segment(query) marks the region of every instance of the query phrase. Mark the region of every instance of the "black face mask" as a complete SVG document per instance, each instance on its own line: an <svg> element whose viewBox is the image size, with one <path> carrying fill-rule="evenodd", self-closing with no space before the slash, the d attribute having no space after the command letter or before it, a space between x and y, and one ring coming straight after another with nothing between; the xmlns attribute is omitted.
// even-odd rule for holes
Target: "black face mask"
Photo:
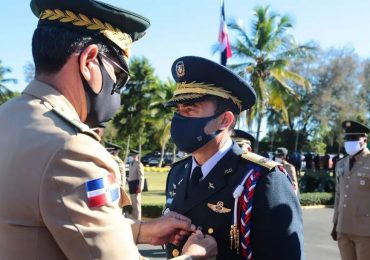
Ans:
<svg viewBox="0 0 370 260"><path fill-rule="evenodd" d="M100 93L97 94L92 91L92 89L84 77L81 75L82 80L86 95L87 101L87 107L88 111L87 118L85 123L90 127L94 127L100 124L108 121L112 119L114 115L120 107L121 98L119 93L113 92L113 88L115 84L109 75L107 71L99 57L99 66L101 71L102 79L102 87Z"/></svg>
<svg viewBox="0 0 370 260"><path fill-rule="evenodd" d="M187 117L183 116L178 113L174 113L171 124L171 136L178 149L187 153L191 153L195 151L216 137L216 136L222 131L218 130L210 134L205 134L204 129L208 122L218 117L221 114L217 114L209 117L199 118L191 117Z"/></svg>

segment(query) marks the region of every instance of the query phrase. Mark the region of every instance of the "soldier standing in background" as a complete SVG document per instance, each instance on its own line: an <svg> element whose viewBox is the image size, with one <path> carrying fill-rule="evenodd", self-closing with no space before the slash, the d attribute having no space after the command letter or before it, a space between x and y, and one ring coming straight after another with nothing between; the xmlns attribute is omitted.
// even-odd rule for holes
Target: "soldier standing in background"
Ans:
<svg viewBox="0 0 370 260"><path fill-rule="evenodd" d="M144 167L142 163L140 162L139 157L139 152L135 150L131 150L131 154L133 159L130 165L129 173L128 178L129 191L131 199L132 205L132 211L131 218L135 220L141 220L141 194L143 190L144 186Z"/></svg>
<svg viewBox="0 0 370 260"><path fill-rule="evenodd" d="M291 179L295 189L296 193L300 192L299 191L299 189L296 171L294 165L293 165L287 161L288 150L287 149L283 147L278 147L275 153L275 161L282 164L284 168L285 168Z"/></svg>
<svg viewBox="0 0 370 260"><path fill-rule="evenodd" d="M122 208L124 207L132 204L130 199L127 195L125 191L126 185L126 169L125 164L119 156L119 153L122 149L122 147L118 145L111 143L105 142L105 146L107 150L112 156L113 160L116 161L117 164L119 168L120 178L120 188L121 198L119 202L119 206Z"/></svg>
<svg viewBox="0 0 370 260"><path fill-rule="evenodd" d="M348 155L337 161L335 170L337 182L336 186L335 205L333 220L333 229L331 235L333 240L337 240L342 260L366 260L370 259L370 152L367 147L368 135L370 131L369 127L357 122L348 120L342 123L345 132L344 139L344 144L345 150Z"/></svg>
<svg viewBox="0 0 370 260"><path fill-rule="evenodd" d="M234 129L234 132L232 136L231 135L232 140L233 140L241 147L244 152L252 152L253 149L252 148L254 145L255 139L252 135L247 132L238 129Z"/></svg>

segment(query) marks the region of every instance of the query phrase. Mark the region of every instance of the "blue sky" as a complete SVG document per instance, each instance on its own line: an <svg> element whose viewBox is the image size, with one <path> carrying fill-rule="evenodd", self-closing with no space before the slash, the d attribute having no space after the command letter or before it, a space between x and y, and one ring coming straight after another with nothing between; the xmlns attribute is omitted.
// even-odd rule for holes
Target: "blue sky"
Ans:
<svg viewBox="0 0 370 260"><path fill-rule="evenodd" d="M219 55L211 53L212 45L216 43L218 35L220 14L219 0L188 0L184 1L166 0L129 0L123 1L111 0L105 2L136 12L149 18L152 24L145 37L136 43L133 48L133 56L146 56L158 75L163 81L170 76L170 68L173 61L177 58L184 55L196 55L219 61ZM293 19L295 27L292 33L301 44L311 40L315 40L322 46L326 48L333 46L337 47L352 46L359 55L366 58L370 57L369 33L370 17L370 1L364 0L259 0L225 0L226 19L241 19L247 27L250 23L253 9L256 5L270 5L270 9L281 14L289 14ZM0 19L2 30L0 41L0 58L5 66L12 68L13 72L5 76L19 79L18 85L8 85L11 89L21 91L25 87L23 71L23 67L27 62L32 61L31 48L31 39L37 20L30 11L28 0L1 0L0 5L1 14Z"/></svg>

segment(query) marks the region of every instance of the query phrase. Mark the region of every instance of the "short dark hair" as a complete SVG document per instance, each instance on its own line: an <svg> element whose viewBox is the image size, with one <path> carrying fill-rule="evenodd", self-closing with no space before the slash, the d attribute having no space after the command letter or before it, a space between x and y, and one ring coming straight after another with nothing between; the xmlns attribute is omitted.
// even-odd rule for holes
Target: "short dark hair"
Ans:
<svg viewBox="0 0 370 260"><path fill-rule="evenodd" d="M63 27L51 26L39 26L34 32L32 40L32 50L35 66L35 74L45 73L50 74L58 72L64 65L72 53L80 52L89 45L93 44L97 44L100 50L107 53L107 47L103 40L98 38L93 37L81 32L68 29Z"/></svg>
<svg viewBox="0 0 370 260"><path fill-rule="evenodd" d="M229 129L233 130L239 117L239 113L235 110L235 105L229 101L219 97L214 96L210 96L206 99L212 101L213 101L216 107L215 110L215 114L220 114L224 112L228 111L232 112L234 116L234 120L232 124L230 125Z"/></svg>

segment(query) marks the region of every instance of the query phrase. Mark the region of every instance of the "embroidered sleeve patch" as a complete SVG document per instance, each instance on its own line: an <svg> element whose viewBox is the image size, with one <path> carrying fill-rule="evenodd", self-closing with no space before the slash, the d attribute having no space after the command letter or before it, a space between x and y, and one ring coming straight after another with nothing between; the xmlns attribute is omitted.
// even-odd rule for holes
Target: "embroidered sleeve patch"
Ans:
<svg viewBox="0 0 370 260"><path fill-rule="evenodd" d="M119 186L110 175L92 180L85 182L85 187L87 195L88 202L88 206L91 208L96 207L100 207L113 202L120 198Z"/></svg>

